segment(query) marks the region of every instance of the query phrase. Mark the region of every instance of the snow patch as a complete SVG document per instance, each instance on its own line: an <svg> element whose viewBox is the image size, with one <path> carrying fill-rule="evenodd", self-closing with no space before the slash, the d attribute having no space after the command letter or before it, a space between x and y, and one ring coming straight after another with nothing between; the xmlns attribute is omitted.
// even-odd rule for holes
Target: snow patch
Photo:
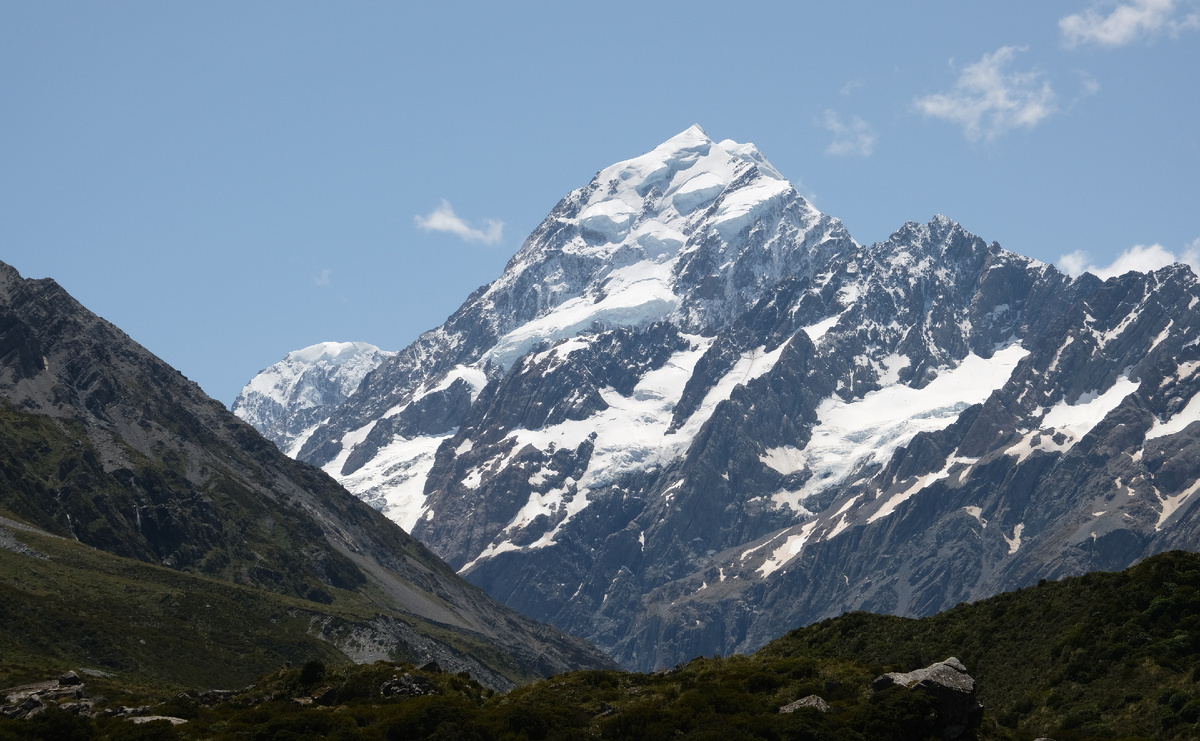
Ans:
<svg viewBox="0 0 1200 741"><path fill-rule="evenodd" d="M677 307L678 299L673 291L672 263L645 260L610 272L601 297L579 296L568 300L559 305L550 313L526 323L505 335L483 356L480 366L491 360L507 371L514 362L538 344L571 338L598 325L605 327L620 326L640 327L665 318Z"/></svg>
<svg viewBox="0 0 1200 741"><path fill-rule="evenodd" d="M980 524L982 528L986 529L987 525L987 521L982 516L982 508L975 506L967 506L962 509L977 520Z"/></svg>
<svg viewBox="0 0 1200 741"><path fill-rule="evenodd" d="M722 200L717 212L710 222L725 240L731 239L770 209L778 204L792 189L791 184L785 180L764 177L753 183L738 189Z"/></svg>
<svg viewBox="0 0 1200 741"><path fill-rule="evenodd" d="M1200 420L1200 394L1196 394L1190 399L1185 407L1163 421L1156 420L1146 435L1147 440L1154 439L1181 432L1190 424Z"/></svg>
<svg viewBox="0 0 1200 741"><path fill-rule="evenodd" d="M1015 443L1005 450L1006 454L1011 455L1022 461L1036 450L1065 452L1072 447L1123 402L1125 398L1140 388L1140 382L1131 381L1127 376L1122 376L1107 390L1102 393L1095 390L1081 395L1074 404L1061 401L1045 413L1037 430L1026 433ZM1054 437L1060 437L1062 441L1057 443Z"/></svg>
<svg viewBox="0 0 1200 741"><path fill-rule="evenodd" d="M599 391L609 408L583 420L570 420L538 430L514 429L507 436L517 439L516 451L528 444L545 451L552 443L561 448L575 449L591 435L595 435L589 467L578 482L581 488L600 488L614 483L620 476L633 470L644 470L665 464L682 455L691 439L686 434L667 435L674 408L696 364L712 340L696 337L692 348L675 353L662 367L644 375L628 398L609 388ZM682 480L675 483L667 492L683 484Z"/></svg>
<svg viewBox="0 0 1200 741"><path fill-rule="evenodd" d="M1011 555L1017 553L1022 543L1022 536L1024 527L1024 523L1019 523L1014 527L1013 536L1010 538L1002 533L1001 534L1008 545L1008 554Z"/></svg>
<svg viewBox="0 0 1200 741"><path fill-rule="evenodd" d="M454 436L453 432L440 436L420 436L410 439L398 436L389 444L381 448L367 464L349 476L337 476L347 490L375 507L405 530L410 531L423 516L432 520L432 514L426 507L424 489L425 481L434 464L436 453L442 442ZM336 461L325 468L329 472ZM332 470L340 473L340 466Z"/></svg>
<svg viewBox="0 0 1200 741"><path fill-rule="evenodd" d="M874 513L868 519L868 523L872 523L892 513L902 503L921 490L935 481L948 477L948 469L943 470L918 477L908 487L892 496Z"/></svg>
<svg viewBox="0 0 1200 741"><path fill-rule="evenodd" d="M792 446L784 446L770 449L760 456L760 462L784 476L803 470L807 459L803 451Z"/></svg>
<svg viewBox="0 0 1200 741"><path fill-rule="evenodd" d="M783 544L776 548L772 553L757 570L765 578L779 569L801 552L804 545L812 533L817 524L815 520L804 525L799 533L788 537Z"/></svg>
<svg viewBox="0 0 1200 741"><path fill-rule="evenodd" d="M897 448L907 444L921 431L938 431L953 423L964 409L983 400L1004 384L1027 351L1015 344L996 352L989 360L971 353L954 369L944 369L923 389L916 389L896 383L848 402L834 396L822 402L817 411L819 420L806 447L787 463L795 470L810 469L813 475L801 489L785 497L776 494L776 506L788 505L796 510L805 498L843 482L855 470L872 461L886 463ZM897 355L885 362L889 376L905 358Z"/></svg>
<svg viewBox="0 0 1200 741"><path fill-rule="evenodd" d="M814 345L818 343L828 331L834 327L840 319L843 314L838 314L822 320L814 324L801 328L807 334Z"/></svg>
<svg viewBox="0 0 1200 741"><path fill-rule="evenodd" d="M762 346L743 354L733 367L707 393L703 401L684 426L683 433L690 438L709 417L719 403L728 399L737 386L747 384L770 371L777 362L787 343L781 343L776 349L769 352Z"/></svg>
<svg viewBox="0 0 1200 741"><path fill-rule="evenodd" d="M1193 495L1200 489L1200 481L1196 481L1190 487L1174 497L1166 497L1159 495L1158 499L1161 505L1159 517L1155 527L1155 531L1161 531L1167 520Z"/></svg>

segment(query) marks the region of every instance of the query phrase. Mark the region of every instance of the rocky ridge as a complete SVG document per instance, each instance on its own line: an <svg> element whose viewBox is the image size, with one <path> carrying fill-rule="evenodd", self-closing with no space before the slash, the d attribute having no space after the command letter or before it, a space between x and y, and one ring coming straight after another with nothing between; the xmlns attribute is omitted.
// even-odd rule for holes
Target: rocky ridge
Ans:
<svg viewBox="0 0 1200 741"><path fill-rule="evenodd" d="M460 578L427 549L317 469L291 459L188 380L104 320L85 309L52 280L25 280L11 266L0 265L0 509L28 526L123 557L259 589L320 605L336 604L343 594L374 604L378 619L360 627L366 636L407 653L456 657L497 687L581 666L611 665L594 647L500 605Z"/></svg>

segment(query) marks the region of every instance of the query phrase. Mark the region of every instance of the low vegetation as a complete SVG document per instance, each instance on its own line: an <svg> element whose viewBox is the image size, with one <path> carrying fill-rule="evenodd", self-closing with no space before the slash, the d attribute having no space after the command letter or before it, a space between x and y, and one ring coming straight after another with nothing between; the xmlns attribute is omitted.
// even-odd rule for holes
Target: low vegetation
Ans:
<svg viewBox="0 0 1200 741"><path fill-rule="evenodd" d="M148 666L109 678L87 679L96 717L89 718L52 708L28 720L0 719L0 737L20 739L480 739L779 739L922 739L936 737L931 698L900 688L871 692L871 681L885 671L908 671L955 655L967 665L985 708L984 722L969 738L1028 740L1043 736L1068 741L1096 738L1200 738L1200 555L1172 552L1152 558L1122 573L1088 575L1020 590L919 620L855 613L796 630L750 656L697 658L683 666L649 675L600 670L563 674L498 695L469 677L401 661L339 666L322 653L261 676L255 684L236 693L213 694L195 677L175 676L170 684L151 684ZM37 647L23 649L31 663L16 669L9 662L14 645L4 646L3 679L10 683L40 679L75 666L62 659L33 662ZM139 712L187 720L177 726L164 719L139 725L119 715L121 707L140 706ZM807 707L782 715L782 705L816 694L831 705L828 714ZM224 659L247 664L270 659L249 649L265 637L248 637L246 653ZM179 646L177 656L203 656L200 646Z"/></svg>

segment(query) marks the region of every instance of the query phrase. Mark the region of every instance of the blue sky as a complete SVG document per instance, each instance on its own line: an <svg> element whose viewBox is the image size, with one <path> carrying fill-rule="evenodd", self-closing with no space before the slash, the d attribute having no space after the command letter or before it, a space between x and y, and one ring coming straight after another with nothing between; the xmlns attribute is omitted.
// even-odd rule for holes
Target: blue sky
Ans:
<svg viewBox="0 0 1200 741"><path fill-rule="evenodd" d="M0 0L0 257L29 277L50 277L228 405L251 375L293 350L324 340L361 340L396 350L439 323L476 287L491 281L558 199L615 161L637 156L696 122L717 140L750 141L821 210L842 219L859 243L881 241L905 222L944 213L988 241L1071 270L1152 266L1200 252L1200 4L1195 0L1048 0L989 3L802 2L522 3L34 3Z"/></svg>

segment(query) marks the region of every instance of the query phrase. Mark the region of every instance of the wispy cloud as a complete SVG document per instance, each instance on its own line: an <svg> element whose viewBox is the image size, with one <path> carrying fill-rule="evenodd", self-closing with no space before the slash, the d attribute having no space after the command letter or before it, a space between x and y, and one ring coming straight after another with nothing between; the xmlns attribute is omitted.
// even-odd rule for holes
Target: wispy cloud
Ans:
<svg viewBox="0 0 1200 741"><path fill-rule="evenodd" d="M1111 3L1094 3L1085 12L1066 16L1058 20L1064 46L1070 48L1089 43L1112 48L1123 46L1144 38L1152 38L1164 32L1176 37L1181 30L1200 28L1200 17L1196 14L1184 14L1178 9L1176 0L1136 0L1113 7ZM1112 8L1107 15L1099 9L1107 7Z"/></svg>
<svg viewBox="0 0 1200 741"><path fill-rule="evenodd" d="M1130 271L1146 272L1179 262L1190 265L1195 270L1200 272L1200 237L1190 243L1177 255L1158 244L1146 245L1136 245L1123 252L1108 266L1097 266L1091 263L1091 257L1084 251L1080 250L1060 256L1057 265L1072 278L1086 272L1091 273L1102 279L1118 276Z"/></svg>
<svg viewBox="0 0 1200 741"><path fill-rule="evenodd" d="M1040 71L1009 72L1005 69L1017 53L1025 51L1025 47L1004 46L963 69L951 92L934 94L914 100L917 109L925 115L961 125L968 140L992 139L1018 127L1033 127L1056 111L1056 95Z"/></svg>
<svg viewBox="0 0 1200 741"><path fill-rule="evenodd" d="M503 222L489 219L485 221L485 229L478 229L471 226L455 213L451 205L447 200L443 199L438 207L426 216L417 215L415 219L417 227L425 231L437 231L446 232L456 235L466 241L487 244L495 244L501 241L502 237Z"/></svg>
<svg viewBox="0 0 1200 741"><path fill-rule="evenodd" d="M872 129L864 120L857 116L853 116L848 122L844 122L834 110L826 110L821 125L835 136L825 152L835 155L855 155L865 157L872 155L875 142L875 135Z"/></svg>
<svg viewBox="0 0 1200 741"><path fill-rule="evenodd" d="M326 286L330 284L331 271L328 269L323 269L319 275L314 280L314 284L318 286Z"/></svg>
<svg viewBox="0 0 1200 741"><path fill-rule="evenodd" d="M840 90L840 94L843 96L849 96L857 89L863 87L864 83L860 78L855 78L845 83Z"/></svg>

